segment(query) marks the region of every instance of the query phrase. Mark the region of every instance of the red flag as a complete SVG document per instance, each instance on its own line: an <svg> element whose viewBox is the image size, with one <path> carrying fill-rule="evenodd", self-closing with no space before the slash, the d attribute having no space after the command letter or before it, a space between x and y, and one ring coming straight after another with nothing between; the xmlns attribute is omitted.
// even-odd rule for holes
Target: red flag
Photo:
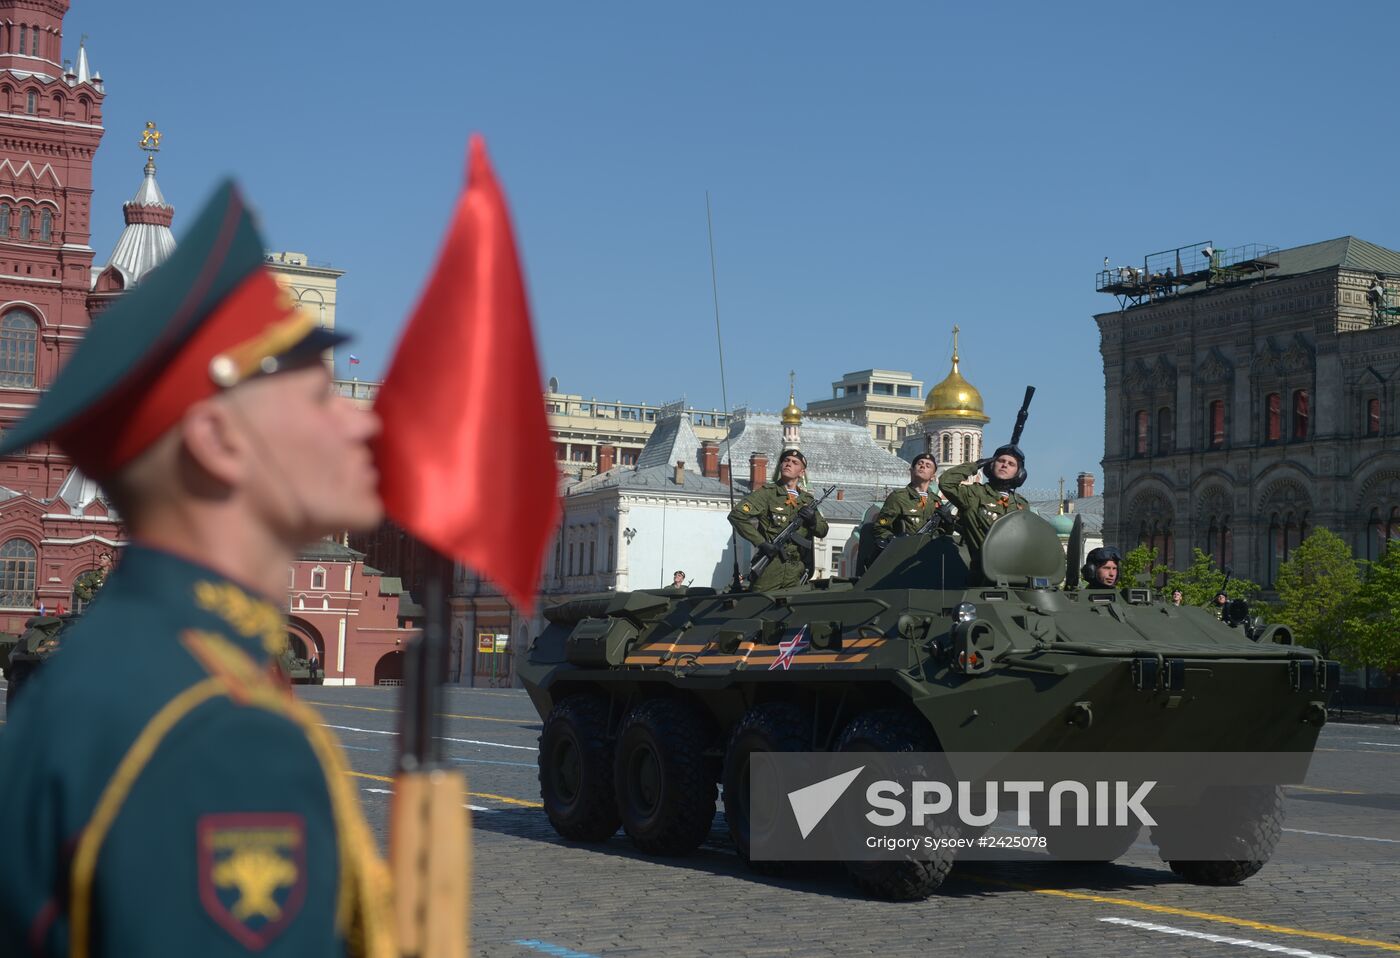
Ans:
<svg viewBox="0 0 1400 958"><path fill-rule="evenodd" d="M533 608L543 557L559 517L557 470L546 415L526 296L506 206L479 135L471 137L468 185L458 202L436 266L399 343L375 406L384 426L375 448L381 492L388 515L420 540L488 577L527 615Z"/></svg>

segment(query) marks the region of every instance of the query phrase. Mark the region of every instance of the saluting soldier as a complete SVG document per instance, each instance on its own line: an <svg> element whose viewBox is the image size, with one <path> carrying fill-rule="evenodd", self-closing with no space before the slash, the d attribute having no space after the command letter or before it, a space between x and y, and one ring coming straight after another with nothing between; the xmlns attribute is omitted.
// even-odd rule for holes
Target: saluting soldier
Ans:
<svg viewBox="0 0 1400 958"><path fill-rule="evenodd" d="M733 508L728 519L739 535L754 545L756 550L771 560L751 586L751 590L762 591L797 588L808 571L810 547L804 548L791 540L780 548L771 541L797 517L809 540L826 536L829 523L821 516L812 495L798 486L805 473L806 458L798 449L786 449L780 455L773 481L753 490Z"/></svg>
<svg viewBox="0 0 1400 958"><path fill-rule="evenodd" d="M888 495L874 523L875 537L879 547L883 549L895 536L915 534L933 519L934 523L931 530L935 535L952 530L944 528L952 522L953 517L946 501L929 488L936 470L936 462L930 453L921 453L914 458L910 468L910 484Z"/></svg>
<svg viewBox="0 0 1400 958"><path fill-rule="evenodd" d="M939 480L939 490L958 508L957 527L972 559L974 575L981 576L981 548L993 523L1008 513L1029 508L1029 502L1015 491L1026 481L1025 455L1017 446L1008 444L998 448L991 458L967 463L948 469ZM974 475L981 470L986 482L978 482Z"/></svg>
<svg viewBox="0 0 1400 958"><path fill-rule="evenodd" d="M382 516L369 444L379 428L376 417L333 394L322 351L342 339L296 308L263 264L264 246L237 190L229 183L217 192L170 259L114 304L91 330L31 415L3 437L4 454L49 438L103 486L125 521L132 542L92 607L30 687L0 736L0 820L13 826L0 859L0 954L59 956L387 956L395 953L388 921L388 888L340 749L310 708L294 698L276 663L286 646L286 575L300 545L341 529L372 529Z"/></svg>

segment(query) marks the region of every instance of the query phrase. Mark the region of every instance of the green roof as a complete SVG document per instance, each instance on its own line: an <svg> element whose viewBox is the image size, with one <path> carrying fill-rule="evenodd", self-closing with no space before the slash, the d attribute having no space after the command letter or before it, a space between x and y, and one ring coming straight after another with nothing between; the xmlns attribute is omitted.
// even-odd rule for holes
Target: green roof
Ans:
<svg viewBox="0 0 1400 958"><path fill-rule="evenodd" d="M366 554L350 548L330 539L323 539L303 548L299 554L299 560L319 560L349 562L362 560Z"/></svg>
<svg viewBox="0 0 1400 958"><path fill-rule="evenodd" d="M383 576L380 581L379 595L401 595L404 591L401 577Z"/></svg>
<svg viewBox="0 0 1400 958"><path fill-rule="evenodd" d="M1334 239L1283 250L1278 253L1279 269L1270 276L1297 275L1332 268L1339 268L1364 272L1400 275L1400 253L1352 236L1345 236Z"/></svg>

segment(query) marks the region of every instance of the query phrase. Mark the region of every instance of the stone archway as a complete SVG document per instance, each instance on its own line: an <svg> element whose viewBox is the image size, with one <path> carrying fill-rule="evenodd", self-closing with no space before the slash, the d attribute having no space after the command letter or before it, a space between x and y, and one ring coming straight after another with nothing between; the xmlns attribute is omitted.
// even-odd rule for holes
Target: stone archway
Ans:
<svg viewBox="0 0 1400 958"><path fill-rule="evenodd" d="M385 685L394 686L403 685L403 663L404 655L402 651L395 650L387 653L376 662L374 672L374 685L379 686Z"/></svg>

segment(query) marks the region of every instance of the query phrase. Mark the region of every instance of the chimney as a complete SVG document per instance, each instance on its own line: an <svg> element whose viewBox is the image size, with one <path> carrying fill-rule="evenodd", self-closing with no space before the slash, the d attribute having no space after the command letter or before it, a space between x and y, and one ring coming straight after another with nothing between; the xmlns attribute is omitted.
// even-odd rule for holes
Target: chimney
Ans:
<svg viewBox="0 0 1400 958"><path fill-rule="evenodd" d="M684 484L685 464L683 461L679 461L675 464L674 471L674 483L679 486Z"/></svg>
<svg viewBox="0 0 1400 958"><path fill-rule="evenodd" d="M701 475L710 478L716 478L718 474L719 442L711 440L704 440L700 451L701 459Z"/></svg>
<svg viewBox="0 0 1400 958"><path fill-rule="evenodd" d="M1095 480L1093 475L1086 472L1081 472L1077 478L1077 488L1078 498L1087 498L1094 496L1094 484Z"/></svg>
<svg viewBox="0 0 1400 958"><path fill-rule="evenodd" d="M844 500L844 488L838 488L835 494L836 501L840 501Z"/></svg>
<svg viewBox="0 0 1400 958"><path fill-rule="evenodd" d="M718 467L718 475L719 481L727 486L732 484L731 467L729 463L721 463Z"/></svg>
<svg viewBox="0 0 1400 958"><path fill-rule="evenodd" d="M750 483L751 489L757 489L766 483L767 457L756 452L750 455Z"/></svg>
<svg viewBox="0 0 1400 958"><path fill-rule="evenodd" d="M610 444L601 444L598 450L598 469L600 473L604 473L614 468L615 456L615 447Z"/></svg>

